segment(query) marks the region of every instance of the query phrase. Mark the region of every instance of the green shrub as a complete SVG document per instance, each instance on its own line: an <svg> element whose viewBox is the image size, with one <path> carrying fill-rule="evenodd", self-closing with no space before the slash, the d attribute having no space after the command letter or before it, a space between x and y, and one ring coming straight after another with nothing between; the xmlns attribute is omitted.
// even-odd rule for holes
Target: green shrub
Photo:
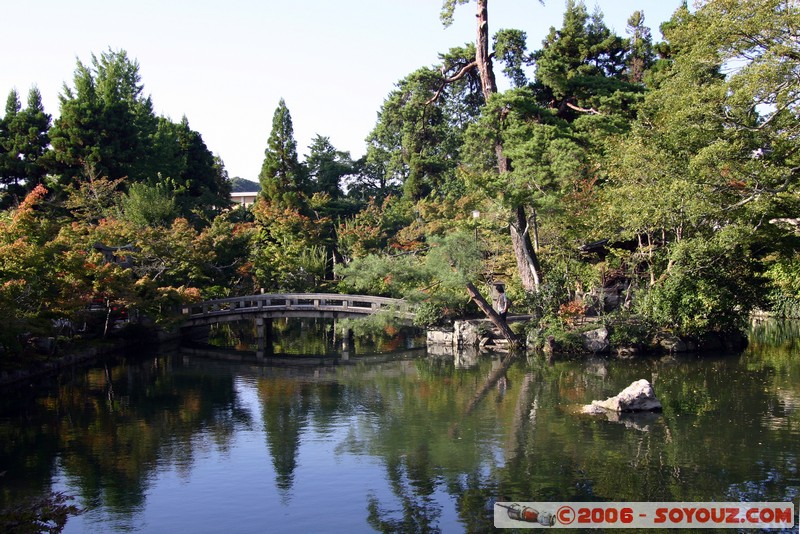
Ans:
<svg viewBox="0 0 800 534"><path fill-rule="evenodd" d="M626 316L614 316L607 324L609 331L609 341L612 346L617 347L631 347L645 345L652 339L654 333L652 325L648 323L641 318Z"/></svg>
<svg viewBox="0 0 800 534"><path fill-rule="evenodd" d="M673 245L670 255L670 266L652 286L637 295L636 308L638 312L659 326L670 328L680 335L699 335L712 331L723 332L740 331L757 301L760 281L757 267L747 251L736 238L736 229L724 229L708 239L702 238L686 239Z"/></svg>
<svg viewBox="0 0 800 534"><path fill-rule="evenodd" d="M440 325L445 315L443 310L440 306L430 302L423 302L415 307L415 314L413 322L415 326L423 327L423 328Z"/></svg>
<svg viewBox="0 0 800 534"><path fill-rule="evenodd" d="M549 273L537 292L528 293L523 300L519 302L515 302L515 307L528 310L537 317L542 318L556 315L562 305L567 303L571 300L566 278L561 272Z"/></svg>
<svg viewBox="0 0 800 534"><path fill-rule="evenodd" d="M534 326L529 332L529 339L537 347L543 347L551 336L552 336L556 346L559 351L571 353L583 351L583 339L579 332L565 327L556 318L551 320L541 322L538 326Z"/></svg>

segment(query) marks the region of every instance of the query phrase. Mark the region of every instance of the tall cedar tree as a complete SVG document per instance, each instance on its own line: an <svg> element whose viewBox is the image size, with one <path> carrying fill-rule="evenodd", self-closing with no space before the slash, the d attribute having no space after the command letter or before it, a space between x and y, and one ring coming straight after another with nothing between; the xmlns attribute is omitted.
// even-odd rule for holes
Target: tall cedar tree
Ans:
<svg viewBox="0 0 800 534"><path fill-rule="evenodd" d="M281 98L273 116L272 130L268 140L268 146L265 152L265 157L259 177L262 189L261 193L264 198L286 207L298 208L302 203L301 196L304 184L304 170L298 160L296 142L294 138L292 121L290 113L283 98Z"/></svg>

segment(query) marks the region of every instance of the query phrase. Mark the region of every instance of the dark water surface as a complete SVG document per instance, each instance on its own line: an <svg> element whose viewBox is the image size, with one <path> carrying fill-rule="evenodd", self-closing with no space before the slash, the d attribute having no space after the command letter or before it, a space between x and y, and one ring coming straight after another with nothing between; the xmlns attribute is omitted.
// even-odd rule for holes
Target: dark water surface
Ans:
<svg viewBox="0 0 800 534"><path fill-rule="evenodd" d="M86 513L70 519L64 532L426 532L491 531L494 501L795 501L800 497L800 343L796 325L769 323L754 331L750 347L744 354L653 358L630 361L599 360L546 363L537 357L475 356L430 356L419 350L377 357L357 356L336 365L291 367L222 362L179 353L139 355L73 371L45 385L4 394L0 408L0 501L0 508L52 490L70 494ZM614 421L576 414L577 406L612 395L640 377L651 381L665 408L660 415Z"/></svg>

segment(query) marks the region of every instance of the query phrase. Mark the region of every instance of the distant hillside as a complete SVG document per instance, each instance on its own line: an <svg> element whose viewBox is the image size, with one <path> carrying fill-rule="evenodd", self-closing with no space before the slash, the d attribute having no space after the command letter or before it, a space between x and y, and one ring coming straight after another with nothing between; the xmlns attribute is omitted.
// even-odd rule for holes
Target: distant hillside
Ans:
<svg viewBox="0 0 800 534"><path fill-rule="evenodd" d="M233 192L259 192L261 188L259 183L238 177L230 178L231 187Z"/></svg>

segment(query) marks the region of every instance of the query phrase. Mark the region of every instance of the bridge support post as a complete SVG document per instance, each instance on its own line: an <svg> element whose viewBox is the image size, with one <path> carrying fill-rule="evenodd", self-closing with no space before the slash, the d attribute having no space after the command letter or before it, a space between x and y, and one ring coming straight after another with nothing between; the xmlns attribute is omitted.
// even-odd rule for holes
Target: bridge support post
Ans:
<svg viewBox="0 0 800 534"><path fill-rule="evenodd" d="M273 336L272 319L265 317L256 317L256 330L258 343L257 350L257 358L262 359L273 354Z"/></svg>
<svg viewBox="0 0 800 534"><path fill-rule="evenodd" d="M341 351L342 359L347 360L354 352L354 342L353 333L352 329L347 329L343 334L341 342Z"/></svg>

